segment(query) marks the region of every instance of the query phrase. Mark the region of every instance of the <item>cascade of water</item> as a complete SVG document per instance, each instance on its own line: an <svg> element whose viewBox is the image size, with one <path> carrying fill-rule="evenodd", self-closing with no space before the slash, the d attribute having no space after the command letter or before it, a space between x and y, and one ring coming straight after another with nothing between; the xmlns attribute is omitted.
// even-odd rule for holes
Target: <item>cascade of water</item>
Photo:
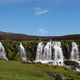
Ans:
<svg viewBox="0 0 80 80"><path fill-rule="evenodd" d="M61 42L53 42L53 44L52 44L51 40L49 43L48 41L45 47L44 46L42 42L41 42L38 44L36 56L36 61L34 62L39 62L47 64L49 63L53 63L55 65L63 65L63 61L64 57L63 56L63 52L61 46ZM54 59L51 58L54 57ZM53 49L55 50L52 50Z"/></svg>
<svg viewBox="0 0 80 80"><path fill-rule="evenodd" d="M42 42L40 42L37 47L36 58L35 62L43 62L43 58L44 46Z"/></svg>
<svg viewBox="0 0 80 80"><path fill-rule="evenodd" d="M64 62L63 52L61 46L61 42L55 42L57 41L53 42L54 54L54 63L52 64L57 65L64 65L64 64L63 60Z"/></svg>
<svg viewBox="0 0 80 80"><path fill-rule="evenodd" d="M52 43L50 42L48 42L45 47L44 49L43 60L44 58L44 63L47 63L52 62L52 57L51 59L52 55Z"/></svg>
<svg viewBox="0 0 80 80"><path fill-rule="evenodd" d="M74 42L72 42L72 47L71 56L71 60L74 61L79 61L79 54L78 45Z"/></svg>
<svg viewBox="0 0 80 80"><path fill-rule="evenodd" d="M8 60L6 56L5 49L1 42L0 43L0 59Z"/></svg>
<svg viewBox="0 0 80 80"><path fill-rule="evenodd" d="M22 61L27 62L26 52L22 44L23 43L20 43L18 51L18 54L22 60Z"/></svg>

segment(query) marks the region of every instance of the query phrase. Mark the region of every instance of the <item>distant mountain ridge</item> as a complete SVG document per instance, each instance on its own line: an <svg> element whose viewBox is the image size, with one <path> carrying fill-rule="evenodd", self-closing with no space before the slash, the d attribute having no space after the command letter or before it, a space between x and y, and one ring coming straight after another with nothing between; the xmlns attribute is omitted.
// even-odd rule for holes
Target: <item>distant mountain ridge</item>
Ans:
<svg viewBox="0 0 80 80"><path fill-rule="evenodd" d="M35 36L23 34L16 33L6 32L1 32L0 30L0 40L39 40L40 39L44 41L44 40L47 41L50 39L53 40L79 40L80 38L80 34L75 34L62 36Z"/></svg>

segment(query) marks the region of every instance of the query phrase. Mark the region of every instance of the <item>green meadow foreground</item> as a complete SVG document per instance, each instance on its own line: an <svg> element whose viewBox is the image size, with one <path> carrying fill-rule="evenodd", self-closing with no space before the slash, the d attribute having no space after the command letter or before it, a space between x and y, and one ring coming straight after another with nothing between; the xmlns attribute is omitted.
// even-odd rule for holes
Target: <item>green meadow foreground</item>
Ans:
<svg viewBox="0 0 80 80"><path fill-rule="evenodd" d="M75 72L70 69L64 67L52 66L45 65L39 64L24 64L20 62L14 61L0 61L0 80L55 80L46 73L49 72L58 72L59 74L60 75L66 78L64 79L66 80L80 80L80 74Z"/></svg>

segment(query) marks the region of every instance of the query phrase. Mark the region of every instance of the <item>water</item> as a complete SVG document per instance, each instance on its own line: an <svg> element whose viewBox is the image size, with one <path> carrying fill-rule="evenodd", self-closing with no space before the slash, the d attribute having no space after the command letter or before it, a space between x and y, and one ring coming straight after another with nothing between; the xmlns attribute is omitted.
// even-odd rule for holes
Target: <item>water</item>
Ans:
<svg viewBox="0 0 80 80"><path fill-rule="evenodd" d="M35 62L41 62L42 64L43 61L43 57L44 59L43 55L44 49L44 44L41 42L40 42L37 47L36 58Z"/></svg>
<svg viewBox="0 0 80 80"><path fill-rule="evenodd" d="M52 43L51 42L47 42L46 47L45 45L44 50L43 59L44 63L47 63L52 62L52 57L51 59L52 53Z"/></svg>
<svg viewBox="0 0 80 80"><path fill-rule="evenodd" d="M74 42L72 42L72 47L71 56L71 60L74 61L79 61L79 54L78 45Z"/></svg>
<svg viewBox="0 0 80 80"><path fill-rule="evenodd" d="M25 49L23 45L21 44L23 43L20 43L18 51L18 54L22 60L22 61L27 62L27 58Z"/></svg>
<svg viewBox="0 0 80 80"><path fill-rule="evenodd" d="M6 56L5 49L2 43L0 41L0 59L7 60L8 60Z"/></svg>
<svg viewBox="0 0 80 80"><path fill-rule="evenodd" d="M64 59L63 52L61 46L61 42L53 42L54 54L54 61L53 65L64 65Z"/></svg>
<svg viewBox="0 0 80 80"><path fill-rule="evenodd" d="M44 45L41 41L38 45L36 54L36 58L35 62L40 62L46 64L50 64L50 63L54 65L64 65L63 60L64 60L63 53L61 46L61 42L53 42L53 44L50 40L49 43L48 41L45 47L44 46Z"/></svg>

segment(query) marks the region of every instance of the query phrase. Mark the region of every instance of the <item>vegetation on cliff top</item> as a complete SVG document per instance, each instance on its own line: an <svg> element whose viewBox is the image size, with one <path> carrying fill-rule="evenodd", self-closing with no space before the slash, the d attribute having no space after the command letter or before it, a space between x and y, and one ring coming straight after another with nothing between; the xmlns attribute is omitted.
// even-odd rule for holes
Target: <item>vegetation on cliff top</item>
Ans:
<svg viewBox="0 0 80 80"><path fill-rule="evenodd" d="M39 41L34 40L36 41L32 40L34 41L28 41L24 40L26 41L22 41L8 40L1 40L1 42L2 42L4 47L5 47L6 54L8 59L11 60L16 60L16 61L20 60L18 56L17 57L19 43L22 42L22 43L25 48L27 57L28 57L28 59L32 61L35 60L36 54L37 46L39 42ZM65 59L69 59L71 51L71 47L73 47L71 45L72 41L70 40L63 41L62 39L61 44L62 42L62 48L64 56ZM80 52L80 40L79 40L74 41L78 44L79 50ZM48 43L46 42L48 41L43 41L44 44Z"/></svg>

